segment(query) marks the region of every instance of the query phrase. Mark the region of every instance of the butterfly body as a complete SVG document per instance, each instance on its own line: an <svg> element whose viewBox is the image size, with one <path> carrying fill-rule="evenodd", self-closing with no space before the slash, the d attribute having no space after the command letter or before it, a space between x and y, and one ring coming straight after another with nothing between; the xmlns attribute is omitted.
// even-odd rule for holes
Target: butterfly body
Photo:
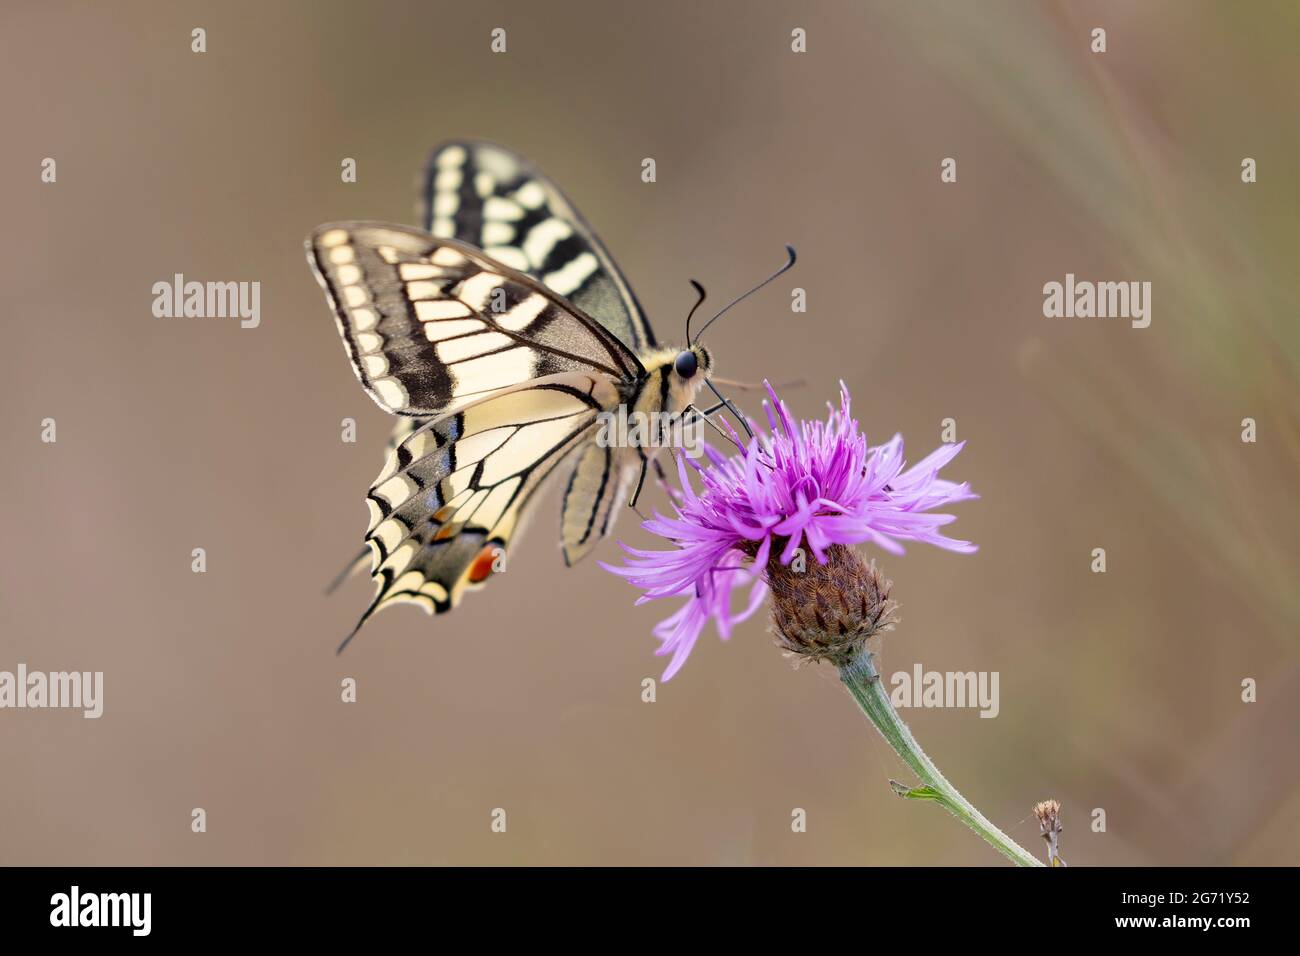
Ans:
<svg viewBox="0 0 1300 956"><path fill-rule="evenodd" d="M639 483L660 445L660 434L649 429L624 431L627 441L613 444L602 440L602 424L596 423L594 440L577 457L577 464L565 490L562 517L562 546L565 563L570 566L581 560L610 529L617 511L626 501L628 493ZM657 422L683 423L713 366L708 351L697 345L689 349L653 348L638 356L645 370L626 394L620 394L617 406L605 408L604 415L615 415L637 424ZM677 366L682 354L696 357L690 376L681 374ZM593 499L609 495L600 505Z"/></svg>
<svg viewBox="0 0 1300 956"><path fill-rule="evenodd" d="M658 345L636 298L595 235L553 184L514 153L491 144L457 142L436 149L428 167L425 230L370 221L321 225L307 241L309 260L332 307L356 376L375 403L399 418L384 466L366 497L370 518L366 536L376 595L356 627L388 603L413 602L433 613L452 609L467 589L483 586L528 517L538 492L557 467L571 467L562 501L561 542L567 564L583 559L609 529L658 447L600 441L602 417L617 414L681 416L713 370L712 356L698 344L679 350Z"/></svg>

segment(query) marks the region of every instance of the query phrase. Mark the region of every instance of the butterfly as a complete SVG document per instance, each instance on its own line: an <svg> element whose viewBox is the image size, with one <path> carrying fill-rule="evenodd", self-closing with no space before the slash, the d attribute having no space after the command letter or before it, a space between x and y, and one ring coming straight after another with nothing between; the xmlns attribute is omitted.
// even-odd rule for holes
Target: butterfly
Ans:
<svg viewBox="0 0 1300 956"><path fill-rule="evenodd" d="M660 346L629 284L597 236L554 184L521 155L487 142L453 141L434 149L424 177L423 229L378 222L332 222L317 227L307 241L307 257L332 309L355 374L371 399L398 419L382 468L365 498L370 513L365 548L337 581L369 559L375 595L340 650L375 612L394 603L415 603L430 613L446 613L502 567L507 549L520 532L545 481L563 464L568 472L561 501L561 548L569 566L584 558L610 530L623 502L636 503L655 449L600 440L602 418L621 410L653 415L710 414L727 403L711 382L714 358L696 337L680 348ZM694 407L698 391L707 384L720 403L704 410Z"/></svg>

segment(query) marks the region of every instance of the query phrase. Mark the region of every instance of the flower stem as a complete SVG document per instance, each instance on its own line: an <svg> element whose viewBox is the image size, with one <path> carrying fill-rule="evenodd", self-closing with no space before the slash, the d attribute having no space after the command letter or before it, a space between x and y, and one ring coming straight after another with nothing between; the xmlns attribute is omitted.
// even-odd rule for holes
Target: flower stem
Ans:
<svg viewBox="0 0 1300 956"><path fill-rule="evenodd" d="M1021 866L1045 866L1042 862L1014 841L988 820L952 786L921 748L891 703L870 654L862 649L840 668L840 677L864 713L893 749L924 783L923 787L909 788L891 780L891 786L903 797L934 800L1011 861Z"/></svg>

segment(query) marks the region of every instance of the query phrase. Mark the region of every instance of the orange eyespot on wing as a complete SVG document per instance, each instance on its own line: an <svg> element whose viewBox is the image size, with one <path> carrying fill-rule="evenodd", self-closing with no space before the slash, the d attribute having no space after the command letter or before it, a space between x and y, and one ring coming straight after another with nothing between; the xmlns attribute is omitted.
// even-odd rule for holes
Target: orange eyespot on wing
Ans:
<svg viewBox="0 0 1300 956"><path fill-rule="evenodd" d="M503 553L503 549L498 544L489 544L482 549L472 562L468 572L468 583L473 584L479 584L485 581L493 573L497 559Z"/></svg>

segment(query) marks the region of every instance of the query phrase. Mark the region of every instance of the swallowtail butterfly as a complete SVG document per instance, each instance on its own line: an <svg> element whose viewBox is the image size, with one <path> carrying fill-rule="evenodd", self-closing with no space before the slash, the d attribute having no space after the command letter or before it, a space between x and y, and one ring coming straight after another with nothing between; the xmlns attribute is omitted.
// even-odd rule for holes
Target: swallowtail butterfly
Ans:
<svg viewBox="0 0 1300 956"><path fill-rule="evenodd" d="M682 348L660 347L631 288L594 232L551 181L518 154L490 143L458 141L435 148L426 171L422 230L378 222L334 222L318 227L307 241L308 259L331 305L354 372L373 401L399 418L384 465L366 497L370 515L365 545L354 566L369 558L376 594L341 649L377 609L407 601L441 614L456 606L466 590L482 586L522 526L546 478L569 462L562 502L561 543L566 564L583 559L609 530L632 489L634 503L653 452L640 447L605 447L595 439L601 412L686 413L713 372L713 356L696 340Z"/></svg>

